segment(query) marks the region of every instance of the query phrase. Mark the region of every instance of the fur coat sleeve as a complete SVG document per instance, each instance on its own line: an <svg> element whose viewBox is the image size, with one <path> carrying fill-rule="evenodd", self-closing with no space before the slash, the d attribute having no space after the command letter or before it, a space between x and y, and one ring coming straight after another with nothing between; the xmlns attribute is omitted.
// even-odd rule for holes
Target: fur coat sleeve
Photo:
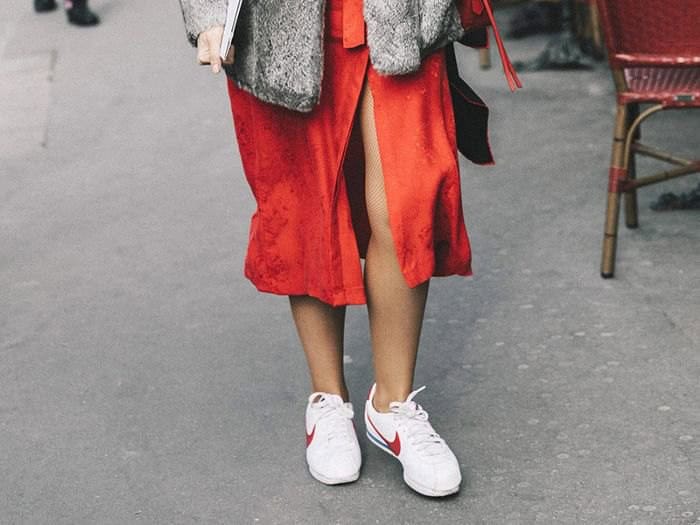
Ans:
<svg viewBox="0 0 700 525"><path fill-rule="evenodd" d="M432 52L464 36L458 9L455 0L364 0L364 16L367 28L367 40L373 66L378 72L388 75L406 74L418 70L423 58Z"/></svg>
<svg viewBox="0 0 700 525"><path fill-rule="evenodd" d="M187 37L192 45L196 47L197 39L199 34L214 26L224 24L226 18L227 0L180 0L185 26Z"/></svg>

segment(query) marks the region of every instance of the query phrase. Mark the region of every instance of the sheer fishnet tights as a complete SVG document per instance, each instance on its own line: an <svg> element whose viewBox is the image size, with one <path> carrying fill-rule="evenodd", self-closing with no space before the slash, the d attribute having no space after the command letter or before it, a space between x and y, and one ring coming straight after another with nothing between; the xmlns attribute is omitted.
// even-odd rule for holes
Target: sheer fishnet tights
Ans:
<svg viewBox="0 0 700 525"><path fill-rule="evenodd" d="M365 265L365 280L377 391L375 395L375 404L379 410L388 410L389 401L403 401L411 393L416 359L428 288L428 282L409 289L401 272L391 231L384 180L374 115L374 102L369 84L366 79L360 102L359 118L365 155L365 184L366 204L371 230ZM309 296L290 297L293 315L310 370L313 390L347 395L343 374L343 327L345 308L333 308Z"/></svg>

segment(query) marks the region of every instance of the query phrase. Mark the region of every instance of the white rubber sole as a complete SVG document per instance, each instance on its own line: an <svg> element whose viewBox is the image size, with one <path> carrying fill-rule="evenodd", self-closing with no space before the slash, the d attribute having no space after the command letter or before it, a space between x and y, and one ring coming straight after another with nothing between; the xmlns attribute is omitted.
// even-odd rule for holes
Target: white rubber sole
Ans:
<svg viewBox="0 0 700 525"><path fill-rule="evenodd" d="M404 472L403 479L408 486L420 494L431 497L443 497L448 496L454 494L458 492L461 484L457 484L455 487L439 491L426 487L415 481L407 477Z"/></svg>
<svg viewBox="0 0 700 525"><path fill-rule="evenodd" d="M315 479L327 485L336 485L350 483L359 480L360 470L348 476L341 478L330 478L323 475L316 471L309 465L308 466L309 472Z"/></svg>
<svg viewBox="0 0 700 525"><path fill-rule="evenodd" d="M428 487L406 476L405 469L402 460L389 450L378 444L381 439L373 434L370 430L366 432L370 442L378 448L397 460L401 463L403 471L403 478L405 483L416 492L422 495L430 497L445 497L456 493L459 491L461 483L459 483L454 487L442 490L436 490Z"/></svg>

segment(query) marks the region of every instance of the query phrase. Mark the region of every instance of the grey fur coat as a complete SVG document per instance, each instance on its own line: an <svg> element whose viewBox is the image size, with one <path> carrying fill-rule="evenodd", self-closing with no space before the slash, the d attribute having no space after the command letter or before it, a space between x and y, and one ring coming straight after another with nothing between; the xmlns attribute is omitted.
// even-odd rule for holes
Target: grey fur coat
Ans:
<svg viewBox="0 0 700 525"><path fill-rule="evenodd" d="M233 66L227 67L227 72L239 86L262 100L298 111L310 111L319 101L323 68L323 49L325 0L244 0L234 39L235 59ZM463 36L459 13L454 0L364 0L364 16L367 28L367 42L373 67L381 74L392 75L404 74L416 71L427 54ZM194 46L200 33L215 25L224 24L227 0L180 0L188 38Z"/></svg>

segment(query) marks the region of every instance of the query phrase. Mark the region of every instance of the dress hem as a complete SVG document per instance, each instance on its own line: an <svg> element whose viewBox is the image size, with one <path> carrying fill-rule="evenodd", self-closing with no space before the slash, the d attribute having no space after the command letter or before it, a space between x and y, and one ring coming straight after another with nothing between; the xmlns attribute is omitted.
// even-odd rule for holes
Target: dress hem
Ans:
<svg viewBox="0 0 700 525"><path fill-rule="evenodd" d="M278 285L274 286L264 283L257 282L247 275L248 279L259 292L268 293L281 296L311 296L332 307L337 307L353 305L363 305L367 303L366 296L363 288L348 289L332 294L311 289L302 289L290 288L288 289Z"/></svg>
<svg viewBox="0 0 700 525"><path fill-rule="evenodd" d="M367 304L366 293L364 287L359 287L346 289L334 293L330 293L308 288L304 289L291 288L285 288L277 283L273 285L261 282L246 274L245 276L258 291L281 296L311 296L333 307L349 306L354 305L363 305ZM467 277L473 277L471 266L461 270L440 272L434 272L426 278L420 278L412 279L404 277L409 287L414 288L427 281L433 278L441 278L454 276Z"/></svg>

